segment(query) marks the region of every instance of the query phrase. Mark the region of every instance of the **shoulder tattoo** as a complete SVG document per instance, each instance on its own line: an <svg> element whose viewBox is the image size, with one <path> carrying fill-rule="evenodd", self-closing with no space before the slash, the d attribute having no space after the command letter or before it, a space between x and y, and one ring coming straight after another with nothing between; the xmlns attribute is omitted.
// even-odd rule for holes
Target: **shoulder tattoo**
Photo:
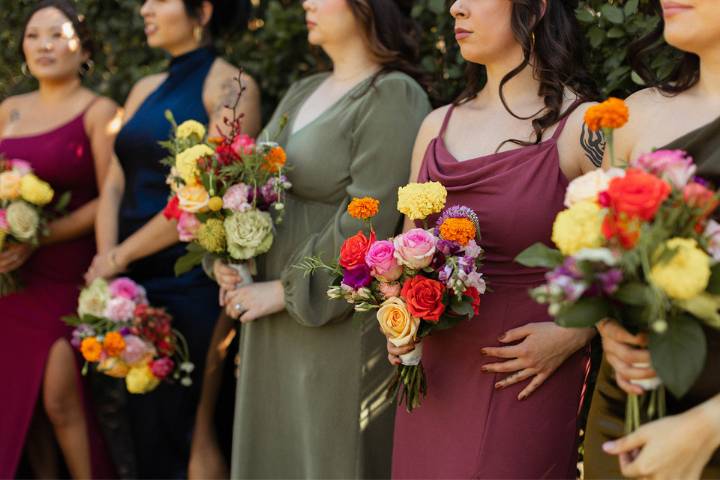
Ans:
<svg viewBox="0 0 720 480"><path fill-rule="evenodd" d="M590 130L583 121L580 142L587 159L596 167L600 167L602 164L606 142L605 136L601 130L594 132Z"/></svg>
<svg viewBox="0 0 720 480"><path fill-rule="evenodd" d="M20 118L20 113L18 109L12 109L9 116L9 122L15 122L19 120Z"/></svg>

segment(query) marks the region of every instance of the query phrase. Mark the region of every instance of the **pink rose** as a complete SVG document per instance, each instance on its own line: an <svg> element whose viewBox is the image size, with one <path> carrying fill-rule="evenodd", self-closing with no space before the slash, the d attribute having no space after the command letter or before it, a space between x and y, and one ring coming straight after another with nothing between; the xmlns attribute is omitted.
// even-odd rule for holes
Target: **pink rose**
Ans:
<svg viewBox="0 0 720 480"><path fill-rule="evenodd" d="M245 134L241 134L236 136L231 145L232 150L239 156L252 154L255 146L255 140L251 137Z"/></svg>
<svg viewBox="0 0 720 480"><path fill-rule="evenodd" d="M177 223L177 229L180 241L185 242L190 242L194 240L201 225L200 222L194 214L186 212L181 212L180 216Z"/></svg>
<svg viewBox="0 0 720 480"><path fill-rule="evenodd" d="M111 299L107 304L103 316L115 322L130 322L133 318L136 304L132 300L122 297L117 297Z"/></svg>
<svg viewBox="0 0 720 480"><path fill-rule="evenodd" d="M240 183L232 186L228 189L223 197L223 206L227 209L238 212L244 212L250 209L249 197L251 189L248 185Z"/></svg>
<svg viewBox="0 0 720 480"><path fill-rule="evenodd" d="M371 245L365 257L366 264L370 267L372 275L382 282L392 282L398 279L402 274L403 270L402 266L398 264L394 256L395 249L393 243L387 240L383 240L375 242Z"/></svg>
<svg viewBox="0 0 720 480"><path fill-rule="evenodd" d="M433 259L437 240L433 235L425 230L419 228L416 228L394 238L395 257L401 265L405 265L414 270L419 270L429 266Z"/></svg>
<svg viewBox="0 0 720 480"><path fill-rule="evenodd" d="M387 283L383 282L378 285L379 291L383 296L385 300L394 297L399 297L401 290L401 285L399 282Z"/></svg>
<svg viewBox="0 0 720 480"><path fill-rule="evenodd" d="M149 343L134 335L126 335L124 338L126 347L121 354L122 360L129 365L134 365L141 361L149 355L154 355L154 348Z"/></svg>
<svg viewBox="0 0 720 480"><path fill-rule="evenodd" d="M706 237L708 248L708 253L712 256L715 261L720 261L720 224L714 220L708 220L704 234L705 239Z"/></svg>
<svg viewBox="0 0 720 480"><path fill-rule="evenodd" d="M661 177L670 183L674 188L681 189L688 183L695 173L696 169L692 158L685 151L679 150L657 150L651 153L642 155L632 163L632 166Z"/></svg>
<svg viewBox="0 0 720 480"><path fill-rule="evenodd" d="M19 159L13 159L9 162L13 170L14 170L21 175L25 175L32 172L32 168L31 164L27 161Z"/></svg>
<svg viewBox="0 0 720 480"><path fill-rule="evenodd" d="M110 283L109 290L112 297L120 297L135 301L139 295L140 291L137 284L131 279L124 277L120 277Z"/></svg>
<svg viewBox="0 0 720 480"><path fill-rule="evenodd" d="M153 361L150 366L152 372L154 376L161 380L171 374L174 368L174 363L170 357L164 357Z"/></svg>
<svg viewBox="0 0 720 480"><path fill-rule="evenodd" d="M7 219L7 214L6 210L2 209L0 209L0 231L8 232L10 228Z"/></svg>

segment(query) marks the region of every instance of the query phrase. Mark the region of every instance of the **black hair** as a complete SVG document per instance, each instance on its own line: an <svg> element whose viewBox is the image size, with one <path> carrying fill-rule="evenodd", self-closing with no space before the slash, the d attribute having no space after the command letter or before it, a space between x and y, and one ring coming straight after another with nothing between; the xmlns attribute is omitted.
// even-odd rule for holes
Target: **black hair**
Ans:
<svg viewBox="0 0 720 480"><path fill-rule="evenodd" d="M29 21L35 13L46 8L55 8L64 14L72 24L76 34L78 36L82 49L92 58L95 48L90 32L85 21L84 16L79 13L74 3L69 0L42 0L36 4L27 16L23 28L20 42L19 43L19 52L21 57L24 58L23 43Z"/></svg>
<svg viewBox="0 0 720 480"><path fill-rule="evenodd" d="M206 30L210 33L211 40L226 34L235 33L241 33L247 26L251 11L251 5L250 0L208 0L213 6L213 13ZM199 17L204 0L183 0L188 15L194 18Z"/></svg>

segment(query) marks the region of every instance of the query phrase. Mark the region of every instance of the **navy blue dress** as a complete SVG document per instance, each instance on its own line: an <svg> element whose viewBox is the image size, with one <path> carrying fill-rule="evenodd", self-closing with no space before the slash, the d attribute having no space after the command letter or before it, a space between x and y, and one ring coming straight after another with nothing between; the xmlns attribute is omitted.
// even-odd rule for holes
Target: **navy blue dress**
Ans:
<svg viewBox="0 0 720 480"><path fill-rule="evenodd" d="M215 323L220 314L217 286L199 267L177 278L174 273L174 262L185 253L185 244L179 243L129 265L128 275L147 289L149 301L155 306L165 307L174 319L174 326L187 338L194 367L192 387L163 384L150 394L131 395L127 402L134 447L137 476L143 478L182 478L186 476L193 426L206 354ZM209 119L202 100L203 84L217 55L210 48L202 48L174 58L171 63L167 79L148 97L118 134L115 150L125 175L125 188L119 212L119 240L124 241L165 208L170 192L165 180L169 170L160 162L169 153L157 143L169 139L171 128L164 111L171 110L178 124L191 118L207 125Z"/></svg>

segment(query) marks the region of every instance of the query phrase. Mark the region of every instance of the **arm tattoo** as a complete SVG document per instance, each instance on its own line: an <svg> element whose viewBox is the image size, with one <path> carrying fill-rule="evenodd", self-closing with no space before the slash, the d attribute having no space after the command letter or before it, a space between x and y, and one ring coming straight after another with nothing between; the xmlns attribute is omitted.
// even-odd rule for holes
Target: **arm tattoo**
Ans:
<svg viewBox="0 0 720 480"><path fill-rule="evenodd" d="M595 167L601 167L606 144L606 140L601 130L594 132L590 131L585 123L583 123L580 141L582 147L585 152L586 157Z"/></svg>
<svg viewBox="0 0 720 480"><path fill-rule="evenodd" d="M15 122L19 120L20 118L20 114L19 110L15 109L12 109L9 116L9 122Z"/></svg>
<svg viewBox="0 0 720 480"><path fill-rule="evenodd" d="M237 79L233 78L228 78L221 84L217 102L213 114L217 115L221 114L224 110L232 109L233 105L236 100L240 88Z"/></svg>

